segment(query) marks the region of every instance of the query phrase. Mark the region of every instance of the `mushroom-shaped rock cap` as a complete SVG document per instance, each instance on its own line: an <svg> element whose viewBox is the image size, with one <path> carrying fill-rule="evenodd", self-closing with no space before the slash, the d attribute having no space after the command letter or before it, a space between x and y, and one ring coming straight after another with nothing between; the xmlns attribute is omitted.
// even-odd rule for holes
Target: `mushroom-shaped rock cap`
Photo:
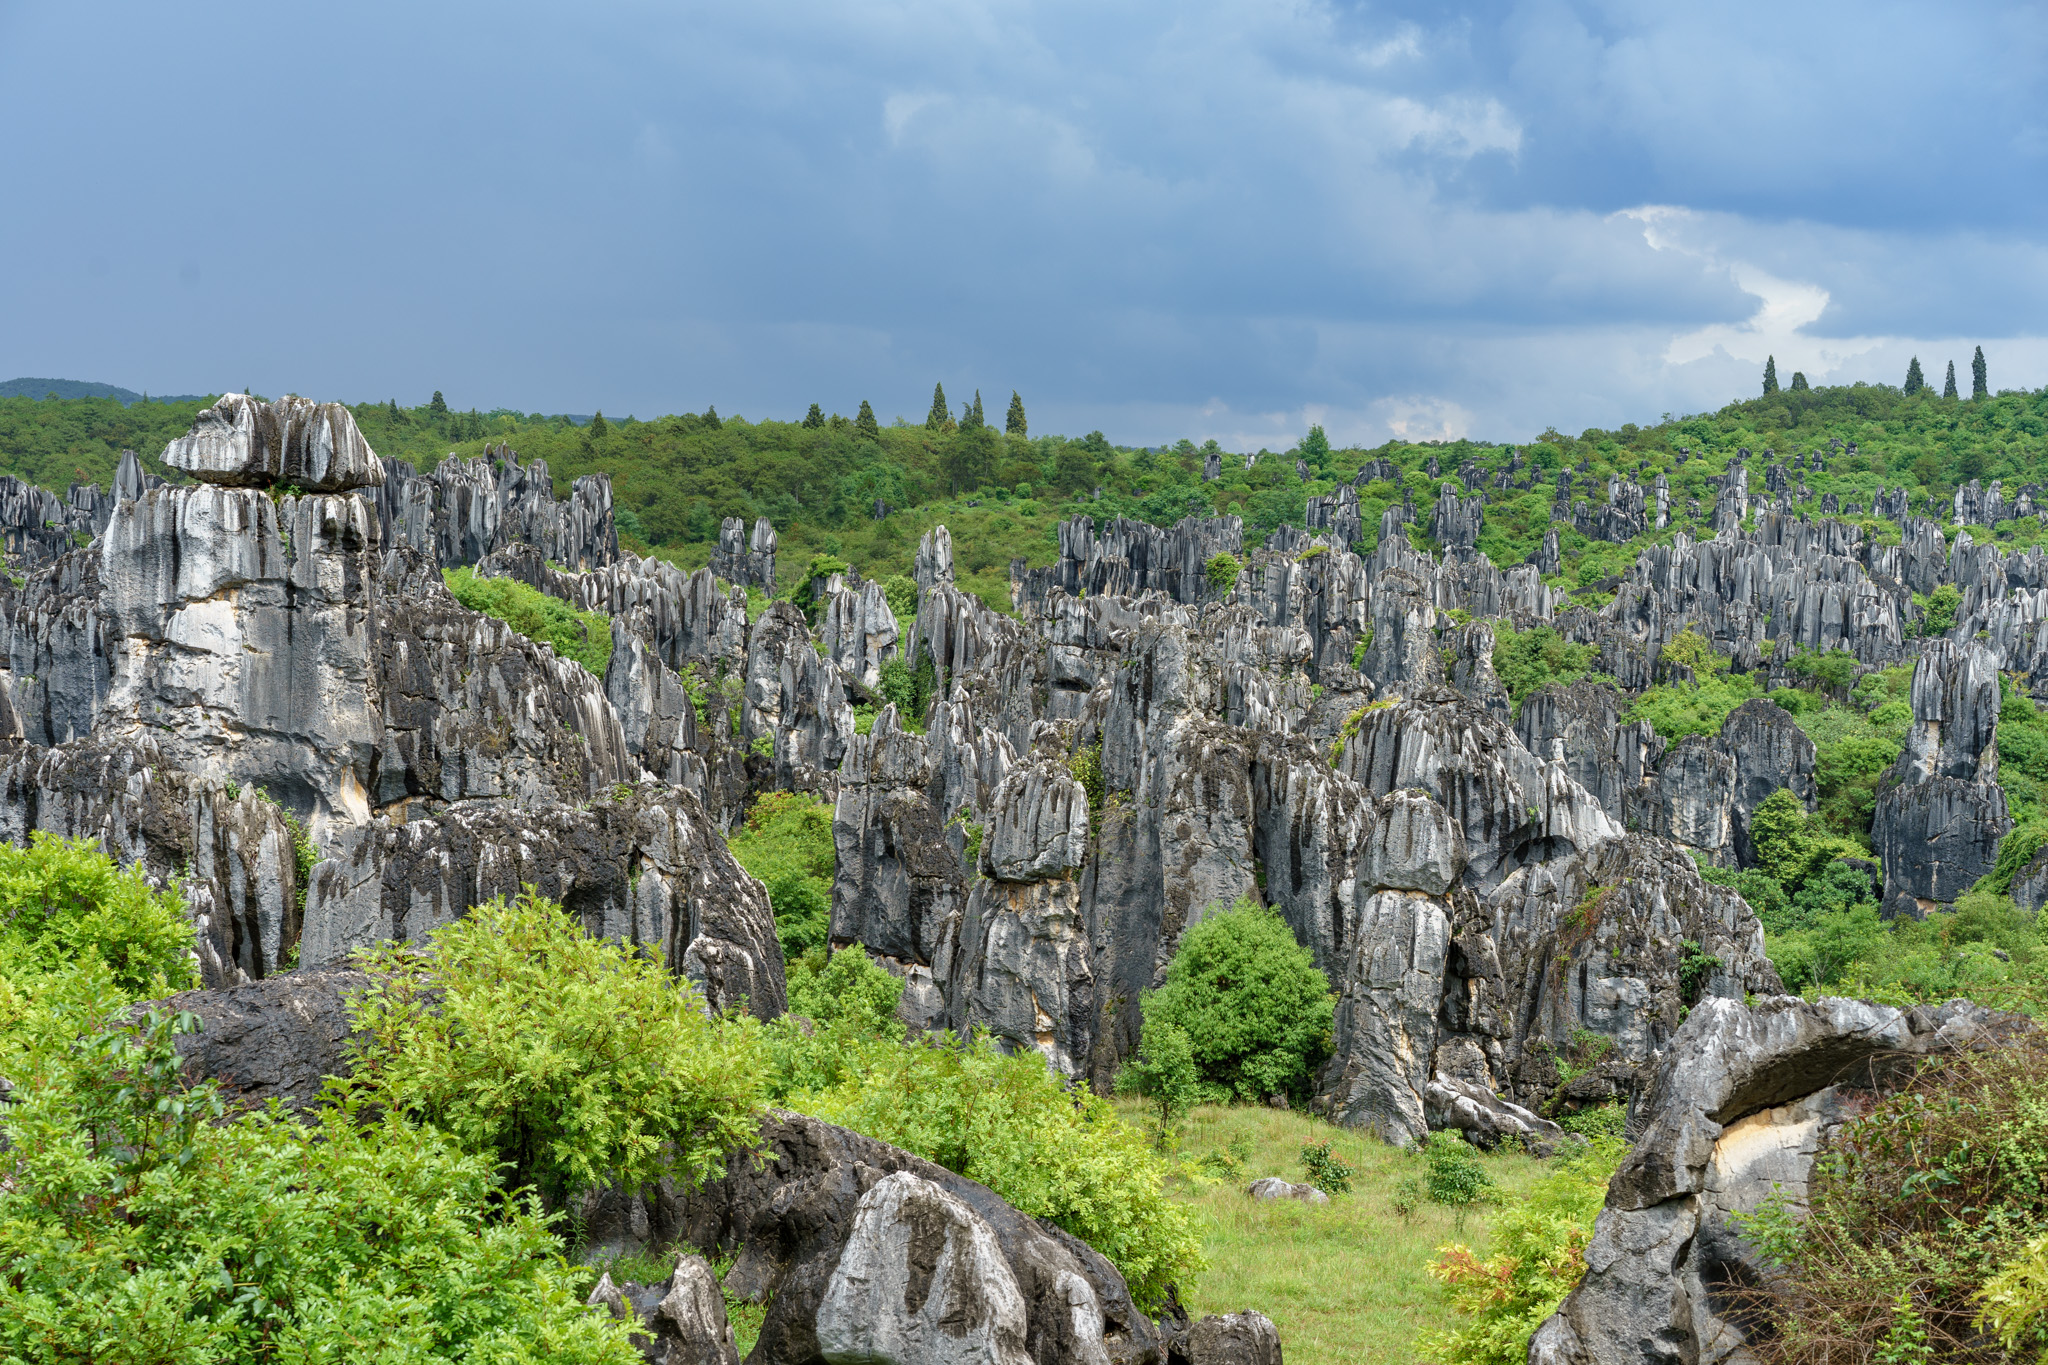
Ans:
<svg viewBox="0 0 2048 1365"><path fill-rule="evenodd" d="M232 486L294 486L309 492L337 492L384 483L384 466L363 437L346 405L317 402L292 396L268 402L240 394L227 394L199 414L191 431L167 445L163 458L168 466L188 472L203 482Z"/></svg>

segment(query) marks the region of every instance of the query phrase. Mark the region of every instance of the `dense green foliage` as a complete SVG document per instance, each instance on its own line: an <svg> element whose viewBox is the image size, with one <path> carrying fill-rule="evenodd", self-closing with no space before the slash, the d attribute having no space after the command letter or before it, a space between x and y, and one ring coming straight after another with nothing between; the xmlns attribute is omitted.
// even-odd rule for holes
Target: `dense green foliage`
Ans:
<svg viewBox="0 0 2048 1365"><path fill-rule="evenodd" d="M1496 673L1517 712L1527 695L1551 683L1571 683L1588 675L1599 655L1595 646L1567 642L1552 627L1540 626L1517 632L1506 619L1494 623L1495 643L1491 658Z"/></svg>
<svg viewBox="0 0 2048 1365"><path fill-rule="evenodd" d="M1552 1313L1585 1273L1584 1254L1611 1177L1628 1147L1617 1137L1603 1136L1553 1159L1546 1174L1521 1198L1505 1203L1491 1223L1491 1253L1483 1257L1461 1243L1443 1247L1429 1270L1463 1320L1459 1326L1426 1339L1424 1350L1445 1365L1524 1365L1532 1332Z"/></svg>
<svg viewBox="0 0 2048 1365"><path fill-rule="evenodd" d="M1316 1069L1329 1052L1335 1004L1327 978L1279 915L1246 899L1187 928L1159 989L1142 998L1145 1031L1162 1024L1180 1029L1190 1041L1208 1099L1260 1102L1275 1094L1306 1101Z"/></svg>
<svg viewBox="0 0 2048 1365"><path fill-rule="evenodd" d="M479 577L468 567L443 570L443 577L454 598L468 609L494 617L536 642L550 646L558 656L577 662L599 680L605 675L612 651L609 615L603 612L582 610L509 577Z"/></svg>
<svg viewBox="0 0 2048 1365"><path fill-rule="evenodd" d="M115 987L129 998L165 994L195 986L192 928L177 894L152 890L140 868L118 869L95 842L73 842L39 831L27 849L0 842L0 992L10 977L26 985L88 959L104 964Z"/></svg>
<svg viewBox="0 0 2048 1365"><path fill-rule="evenodd" d="M2013 1045L1925 1062L1909 1087L1877 1102L1868 1114L1848 1124L1815 1163L1803 1209L1782 1198L1770 1201L1745 1229L1752 1242L1782 1269L1784 1298L1757 1292L1750 1307L1774 1329L1750 1338L1762 1362L1804 1365L1845 1359L1993 1361L2036 1357L2048 1348L2048 1325L2035 1266L2048 1225L2048 1056L2037 1037ZM2002 1347L1981 1333L1986 1308L2007 1339Z"/></svg>
<svg viewBox="0 0 2048 1365"><path fill-rule="evenodd" d="M410 1116L508 1164L514 1187L533 1186L555 1208L572 1195L607 1182L638 1188L666 1176L687 1184L723 1169L727 1154L753 1140L764 1095L765 1059L752 1032L723 1026L708 1016L695 989L625 942L594 938L558 906L529 892L512 901L494 900L432 933L428 945L388 944L366 959L377 983L352 1001L351 1090L384 1108Z"/></svg>
<svg viewBox="0 0 2048 1365"><path fill-rule="evenodd" d="M489 1158L462 1152L446 1136L389 1112L372 1121L350 1103L327 1109L308 1125L277 1111L228 1115L216 1085L187 1083L172 1038L196 1020L151 1014L136 1023L66 1008L49 1017L0 1122L0 1356L11 1361L199 1365L255 1361L545 1362L628 1365L639 1358L618 1326L581 1308L558 1242L530 1204L505 1198Z"/></svg>
<svg viewBox="0 0 2048 1365"><path fill-rule="evenodd" d="M764 793L749 812L744 826L729 836L728 847L744 869L767 887L785 960L792 961L824 947L829 930L835 851L831 827L833 808L830 802L802 793L774 792Z"/></svg>
<svg viewBox="0 0 2048 1365"><path fill-rule="evenodd" d="M1145 1028L1137 1056L1118 1073L1119 1087L1146 1096L1152 1102L1161 1149L1169 1147L1182 1119L1201 1100L1203 1089L1192 1043L1182 1028L1162 1020Z"/></svg>
<svg viewBox="0 0 2048 1365"><path fill-rule="evenodd" d="M1731 673L1728 657L1715 653L1704 637L1689 628L1679 632L1664 648L1659 660L1666 665L1680 665L1691 670L1692 678L1654 685L1640 694L1626 714L1627 719L1648 721L1660 736L1672 743L1694 734L1717 735L1730 712L1763 692L1748 675Z"/></svg>

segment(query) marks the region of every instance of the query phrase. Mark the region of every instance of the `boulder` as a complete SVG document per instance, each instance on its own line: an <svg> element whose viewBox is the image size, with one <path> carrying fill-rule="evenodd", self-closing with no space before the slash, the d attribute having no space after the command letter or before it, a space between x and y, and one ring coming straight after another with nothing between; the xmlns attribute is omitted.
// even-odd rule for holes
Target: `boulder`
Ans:
<svg viewBox="0 0 2048 1365"><path fill-rule="evenodd" d="M1278 1177L1265 1177L1251 1183L1247 1190L1247 1195L1255 1200L1268 1201L1288 1199L1311 1205L1324 1205L1330 1202L1328 1194L1311 1185L1292 1183Z"/></svg>
<svg viewBox="0 0 2048 1365"><path fill-rule="evenodd" d="M338 492L383 484L385 469L359 431L350 410L341 403L318 403L292 396L269 402L229 393L199 413L190 432L168 443L162 458L167 466L188 472L203 483L241 487L293 487L306 492Z"/></svg>
<svg viewBox="0 0 2048 1365"><path fill-rule="evenodd" d="M1187 1332L1170 1340L1167 1356L1168 1365L1282 1365L1283 1357L1277 1328L1263 1313L1248 1310L1239 1313L1207 1316L1192 1325Z"/></svg>
<svg viewBox="0 0 2048 1365"><path fill-rule="evenodd" d="M370 977L348 967L333 966L284 972L253 983L222 990L197 990L163 998L136 1008L191 1012L199 1016L200 1030L175 1039L189 1077L219 1081L225 1098L259 1107L275 1099L296 1112L310 1108L319 1098L325 1077L346 1073L346 1046L350 1031L347 1000L370 985Z"/></svg>
<svg viewBox="0 0 2048 1365"><path fill-rule="evenodd" d="M615 1285L608 1273L602 1275L587 1302L592 1309L604 1309L615 1320L635 1322L632 1340L647 1365L740 1365L737 1344L728 1321L721 1288L711 1267L700 1257L684 1253L668 1279L652 1286L629 1281Z"/></svg>
<svg viewBox="0 0 2048 1365"><path fill-rule="evenodd" d="M761 1155L737 1153L729 1161L726 1175L694 1192L663 1191L653 1202L651 1228L662 1237L738 1258L725 1280L726 1291L769 1305L751 1365L803 1365L823 1359L922 1360L1011 1360L1010 1307L1021 1304L1021 1352L1036 1365L1099 1361L1112 1365L1158 1365L1162 1355L1159 1328L1135 1306L1121 1277L1108 1261L1069 1234L1016 1211L984 1187L894 1147L804 1116L775 1110L764 1123ZM855 1355L867 1330L894 1343L929 1340L926 1309L934 1300L963 1309L960 1327L997 1354ZM855 1282L847 1256L866 1272L898 1287L893 1298ZM866 1328L852 1317L864 1302L879 1321ZM942 1263L957 1274L942 1278L933 1269Z"/></svg>

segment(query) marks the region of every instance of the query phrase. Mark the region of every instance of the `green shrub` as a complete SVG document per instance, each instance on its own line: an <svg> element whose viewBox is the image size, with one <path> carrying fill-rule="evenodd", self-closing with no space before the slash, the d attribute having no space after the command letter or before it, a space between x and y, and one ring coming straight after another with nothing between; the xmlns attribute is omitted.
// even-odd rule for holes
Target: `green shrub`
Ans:
<svg viewBox="0 0 2048 1365"><path fill-rule="evenodd" d="M885 577L880 580L885 597L892 613L898 620L900 630L906 635L917 614L920 602L920 592L914 580L899 574Z"/></svg>
<svg viewBox="0 0 2048 1365"><path fill-rule="evenodd" d="M351 1093L447 1132L472 1150L489 1151L508 1164L514 1186L532 1186L554 1207L576 1193L613 1181L635 1189L666 1175L688 1185L722 1169L729 1152L753 1140L763 1099L764 1059L752 1030L723 1027L709 1016L696 989L626 943L590 937L575 919L529 891L513 901L492 900L433 933L425 949L394 943L366 955L365 967L383 978L352 1001Z"/></svg>
<svg viewBox="0 0 2048 1365"><path fill-rule="evenodd" d="M1044 1218L1093 1246L1115 1264L1142 1305L1157 1305L1174 1284L1187 1284L1202 1267L1199 1236L1191 1216L1164 1194L1166 1167L1137 1129L1121 1121L1106 1100L1062 1085L1035 1051L1008 1057L985 1038L962 1046L943 1036L928 1042L869 1045L842 1084L801 1101L806 1112L904 1148L987 1186L1027 1215Z"/></svg>
<svg viewBox="0 0 2048 1365"><path fill-rule="evenodd" d="M1761 689L1747 675L1710 675L1696 681L1656 685L1644 691L1626 713L1624 719L1648 721L1659 735L1674 743L1692 734L1717 735L1731 712L1745 702L1761 695Z"/></svg>
<svg viewBox="0 0 2048 1365"><path fill-rule="evenodd" d="M1537 627L1517 632L1504 620L1495 623L1495 640L1492 658L1493 666L1517 713L1527 695L1550 683L1570 683L1586 676L1598 660L1598 651L1594 646L1567 642L1551 627Z"/></svg>
<svg viewBox="0 0 2048 1365"><path fill-rule="evenodd" d="M1320 1144L1302 1146L1299 1159L1310 1178L1310 1183L1328 1195L1334 1196L1350 1192L1353 1173L1351 1166L1341 1158L1332 1153L1332 1143L1326 1141Z"/></svg>
<svg viewBox="0 0 2048 1365"><path fill-rule="evenodd" d="M925 728L925 703L920 694L918 679L901 658L889 660L880 666L878 689L884 701L897 707L899 728L915 733L923 733Z"/></svg>
<svg viewBox="0 0 2048 1365"><path fill-rule="evenodd" d="M1913 600L1920 617L1914 624L1918 635L1925 637L1943 636L1953 629L1962 601L1960 589L1953 583L1940 585L1929 595L1913 594Z"/></svg>
<svg viewBox="0 0 2048 1365"><path fill-rule="evenodd" d="M825 945L829 930L831 898L837 855L832 836L832 804L802 793L764 792L749 812L744 826L728 839L728 848L744 869L767 887L786 962Z"/></svg>
<svg viewBox="0 0 2048 1365"><path fill-rule="evenodd" d="M1846 1125L1814 1164L1803 1208L1777 1196L1746 1222L1745 1233L1780 1273L1772 1284L1785 1298L1764 1291L1738 1295L1736 1308L1761 1318L1768 1329L1751 1335L1766 1363L1902 1358L1898 1349L1923 1334L1927 1360L2033 1359L2048 1346L2048 1330L2022 1291L2032 1250L2048 1230L2048 1053L2037 1034L2008 1045L1923 1062L1910 1084ZM1985 1349L1978 1316L1986 1311L1993 1329L2007 1334L2009 1356Z"/></svg>
<svg viewBox="0 0 2048 1365"><path fill-rule="evenodd" d="M2024 825L2035 820L2042 810L2044 795L2048 790L2048 715L2044 715L2032 698L2014 686L2010 679L2000 676L2002 696L1997 735L2000 784L2005 791L2014 820Z"/></svg>
<svg viewBox="0 0 2048 1365"><path fill-rule="evenodd" d="M1854 655L1846 650L1839 647L1825 653L1802 649L1797 651L1786 661L1786 667L1793 673L1810 679L1819 686L1839 690L1847 690L1856 679L1860 665Z"/></svg>
<svg viewBox="0 0 2048 1365"><path fill-rule="evenodd" d="M496 618L535 642L550 646L558 656L579 663L594 676L602 680L613 652L609 616L603 612L583 611L517 580L505 577L479 578L470 567L443 570L443 577L450 592L463 607Z"/></svg>
<svg viewBox="0 0 2048 1365"><path fill-rule="evenodd" d="M534 1206L501 1190L490 1157L459 1151L448 1136L391 1111L372 1118L351 1104L327 1109L305 1123L279 1112L229 1113L214 1083L186 1085L173 1039L196 1020L154 1014L120 1027L101 1020L13 1075L15 1103L0 1109L7 1175L0 1194L0 1358L21 1362L95 1361L187 1365L284 1361L550 1361L570 1365L630 1365L639 1358L621 1326L583 1309L577 1278Z"/></svg>
<svg viewBox="0 0 2048 1365"><path fill-rule="evenodd" d="M1429 1134L1424 1145L1424 1192L1429 1201L1451 1208L1461 1218L1472 1206L1491 1201L1495 1192L1494 1182L1475 1151L1457 1130L1439 1130Z"/></svg>
<svg viewBox="0 0 2048 1365"><path fill-rule="evenodd" d="M1181 1029L1191 1041L1203 1081L1215 1098L1258 1102L1275 1093L1306 1101L1314 1072L1329 1053L1335 1008L1328 981L1279 915L1247 899L1188 928L1168 968L1164 985L1141 1000L1145 1028L1164 1023Z"/></svg>
<svg viewBox="0 0 2048 1365"><path fill-rule="evenodd" d="M815 1025L844 1026L861 1038L900 1040L904 1030L895 1015L906 983L875 963L864 949L854 946L832 953L821 968L813 966L816 954L792 962L787 975L790 1013L810 1018Z"/></svg>
<svg viewBox="0 0 2048 1365"><path fill-rule="evenodd" d="M1601 1134L1579 1153L1554 1158L1550 1171L1524 1197L1502 1207L1490 1221L1491 1255L1482 1258L1463 1244L1442 1247L1430 1270L1463 1323L1420 1343L1425 1354L1444 1365L1524 1365L1531 1335L1583 1278L1585 1253L1611 1177L1627 1149L1620 1137Z"/></svg>
<svg viewBox="0 0 2048 1365"><path fill-rule="evenodd" d="M193 960L194 933L178 894L152 889L140 867L120 868L91 840L68 841L47 832L36 832L27 848L0 843L0 977L37 975L61 971L88 956L106 964L114 985L130 999L187 989L197 984Z"/></svg>
<svg viewBox="0 0 2048 1365"><path fill-rule="evenodd" d="M1205 566L1205 578L1210 589L1219 594L1226 594L1234 588L1240 576L1243 567L1240 559L1226 552L1210 557Z"/></svg>

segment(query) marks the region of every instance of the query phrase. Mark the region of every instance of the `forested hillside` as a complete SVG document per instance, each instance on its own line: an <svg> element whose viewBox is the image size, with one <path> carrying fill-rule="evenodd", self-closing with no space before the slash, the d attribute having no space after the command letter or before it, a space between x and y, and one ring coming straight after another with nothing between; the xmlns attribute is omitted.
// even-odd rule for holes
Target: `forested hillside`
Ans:
<svg viewBox="0 0 2048 1365"><path fill-rule="evenodd" d="M452 411L436 398L418 408L371 402L353 410L377 452L427 468L451 452L472 457L491 444L508 443L524 463L544 459L560 493L580 474L611 474L623 546L693 567L707 562L722 517L768 517L780 533L787 588L816 552L837 556L878 577L907 572L920 535L939 522L953 530L963 584L1006 611L1010 559L1046 564L1056 555L1056 524L1077 511L1168 525L1188 514L1243 516L1248 539L1302 519L1308 499L1352 480L1370 459L1391 462L1395 475L1359 486L1363 552L1375 547L1381 510L1411 496L1425 528L1442 480L1426 473L1432 457L1446 479L1472 458L1494 467L1504 458L1500 443L1462 441L1336 449L1316 429L1294 449L1246 456L1186 440L1150 449L1115 445L1101 435L1028 435L1021 400L1010 429L935 405L924 421L884 423L820 411L792 421L701 413L635 420ZM1494 492L1477 545L1503 567L1528 560L1549 528L1557 471L1570 471L1577 495L1602 503L1607 475L1669 479L1673 517L1666 530L1622 544L1599 543L1560 523L1561 584L1588 587L1621 571L1643 543L1698 531L1726 466L1745 447L1752 486L1762 486L1769 463L1840 440L1844 452L1804 478L1815 493L1869 508L1877 487L1910 489L1915 509L1973 479L2022 483L2048 474L2048 392L2005 392L1974 400L1863 384L1779 391L1705 414L1568 436L1553 429L1508 440L1527 462L1518 487ZM123 447L152 459L189 424L205 400L125 406L115 399L43 400L0 398L0 471L58 489L80 475L105 485ZM2041 535L2031 519L1999 527L2000 543L2024 545ZM1866 519L1869 534L1896 540L1897 521ZM1221 476L1204 483L1204 462L1216 456Z"/></svg>

